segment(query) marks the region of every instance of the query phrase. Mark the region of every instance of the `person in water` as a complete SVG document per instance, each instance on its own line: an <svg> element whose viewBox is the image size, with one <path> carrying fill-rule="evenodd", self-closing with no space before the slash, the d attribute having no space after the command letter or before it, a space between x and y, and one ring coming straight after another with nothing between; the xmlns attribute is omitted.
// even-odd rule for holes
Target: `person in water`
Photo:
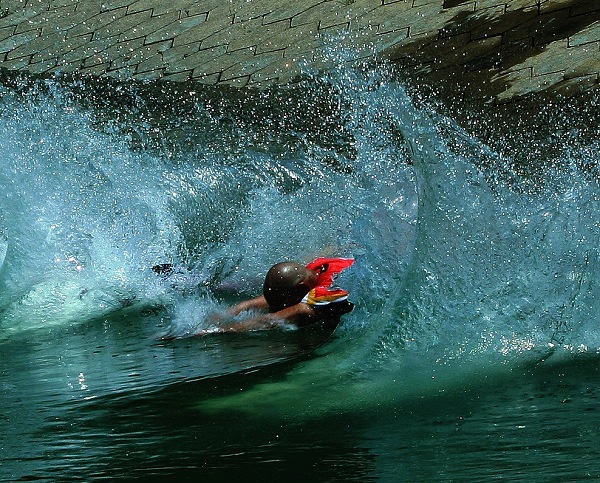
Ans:
<svg viewBox="0 0 600 483"><path fill-rule="evenodd" d="M263 286L263 294L255 298L241 302L228 310L229 315L235 316L247 311L264 311L261 315L244 320L219 324L218 332L236 332L276 328L286 324L297 327L304 327L325 320L333 321L337 324L341 315L350 312L354 306L348 299L348 291L333 287L333 278L354 263L354 259L342 258L319 258L305 266L293 261L280 262L271 267L266 275Z"/></svg>

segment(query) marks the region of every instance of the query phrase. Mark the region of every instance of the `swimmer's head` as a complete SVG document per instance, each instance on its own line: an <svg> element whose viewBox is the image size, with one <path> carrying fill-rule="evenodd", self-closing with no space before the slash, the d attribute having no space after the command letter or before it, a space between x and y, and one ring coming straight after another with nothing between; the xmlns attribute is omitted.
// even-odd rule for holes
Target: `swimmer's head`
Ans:
<svg viewBox="0 0 600 483"><path fill-rule="evenodd" d="M296 262L290 261L287 262L281 262L271 267L266 276L263 288L263 294L272 311L278 311L301 302L303 297L317 284L317 274Z"/></svg>

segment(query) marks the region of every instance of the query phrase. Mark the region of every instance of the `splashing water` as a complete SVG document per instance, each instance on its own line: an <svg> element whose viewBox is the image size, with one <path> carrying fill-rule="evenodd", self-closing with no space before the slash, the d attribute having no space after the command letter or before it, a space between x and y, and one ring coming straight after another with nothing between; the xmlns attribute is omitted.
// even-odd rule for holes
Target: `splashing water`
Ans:
<svg viewBox="0 0 600 483"><path fill-rule="evenodd" d="M597 134L576 142L558 123L551 142L563 147L527 171L519 164L525 158L536 164L546 139L533 146L523 142L521 153L502 148L502 140L478 138L407 91L384 67L352 69L341 67L292 85L255 93L169 86L30 80L19 86L5 81L0 107L0 346L11 366L23 368L15 380L2 373L6 407L20 408L11 387L29 379L44 381L30 390L32 403L51 407L59 420L67 402L76 409L118 394L147 394L174 386L170 401L180 401L178 382L195 395L184 397L186 406L208 417L237 413L300 422L342 414L361 415L450 392L509 379L512 370L537 361L597 354L600 344L598 290L599 203ZM357 262L338 279L356 305L318 356L289 367L278 380L261 380L240 392L236 384L258 367L305 355L315 347L295 334L247 334L241 339L183 339L168 346L157 341L164 334L182 338L210 327L210 315L241 298L257 294L267 267L285 258L307 261L322 255L354 256ZM151 268L164 262L174 267L171 276L157 275ZM235 389L214 392L204 379ZM512 146L519 144L519 134L503 132ZM23 435L33 434L35 418L24 424ZM10 349L24 343L32 353Z"/></svg>
<svg viewBox="0 0 600 483"><path fill-rule="evenodd" d="M482 350L491 344L499 351L551 342L597 347L597 339L586 323L597 315L592 274L597 262L596 181L577 170L572 158L595 154L594 145L565 153L561 169L548 170L542 188L526 194L494 177L494 168L480 168L486 157L495 159L497 172L508 162L446 117L414 107L402 87L387 81L380 71L360 73L346 69L317 80L329 90L327 125L333 117L349 138L331 146L308 138L310 133L292 131L303 119L289 121L290 111L277 114L291 125L287 147L278 144L275 121L259 141L257 127L235 118L227 142L216 148L207 141L197 144L198 132L224 122L196 103L198 125L177 126L178 136L162 131L162 149L131 150L132 135L121 135L127 128L99 118L100 114L84 110L57 85L50 84L50 93L6 96L2 126L3 245L2 290L5 329L62 324L93 317L138 301L144 304L161 303L168 290L147 268L166 260L185 268L186 280L179 283L205 295L232 275L239 290L250 293L267 266L285 257L306 260L324 252L352 254L360 260L351 280L345 281L356 295L359 309L346 326L377 331L386 346L426 348L437 344L456 354ZM135 127L142 145L161 128L142 124ZM373 323L380 311L385 314L382 324Z"/></svg>

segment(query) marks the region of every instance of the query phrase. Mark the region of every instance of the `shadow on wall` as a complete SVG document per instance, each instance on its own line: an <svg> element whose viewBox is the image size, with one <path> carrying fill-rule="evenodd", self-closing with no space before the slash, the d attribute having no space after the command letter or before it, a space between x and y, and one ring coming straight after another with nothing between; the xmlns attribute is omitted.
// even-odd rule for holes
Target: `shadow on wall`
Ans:
<svg viewBox="0 0 600 483"><path fill-rule="evenodd" d="M600 20L600 3L587 0L566 0L552 10L539 2L532 6L513 11L505 11L505 5L478 11L462 11L449 20L437 34L410 39L390 49L383 54L407 70L416 81L434 84L444 96L453 101L466 102L497 97L512 87L516 81L534 77L540 72L551 72L555 74L551 82L551 88L556 91L567 89L574 83L563 72L574 68L576 64L565 50L574 46L561 42L558 59L556 55L534 59L542 54L554 43L563 41L584 30ZM590 58L586 61L593 63L587 72L597 72L590 81L597 85L600 62L596 49L590 48ZM463 6L474 1L446 0L442 8Z"/></svg>

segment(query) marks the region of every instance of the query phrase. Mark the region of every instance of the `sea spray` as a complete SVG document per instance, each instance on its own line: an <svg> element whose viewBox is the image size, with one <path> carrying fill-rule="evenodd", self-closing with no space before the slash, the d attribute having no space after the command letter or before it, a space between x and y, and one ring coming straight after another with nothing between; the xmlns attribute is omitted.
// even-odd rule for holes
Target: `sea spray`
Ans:
<svg viewBox="0 0 600 483"><path fill-rule="evenodd" d="M178 233L165 216L166 199L155 196L161 186L162 178L144 176L149 170L161 172L158 163L150 157L133 154L112 143L111 139L90 129L88 116L68 105L62 105L52 98L42 96L28 102L9 102L2 106L5 114L1 124L0 145L4 158L0 174L3 232L6 238L6 255L2 263L0 305L3 311L2 329L12 331L28 328L74 323L96 317L151 296L152 288L146 294L142 284L153 281L146 271L155 261L164 258L164 250L177 241Z"/></svg>
<svg viewBox="0 0 600 483"><path fill-rule="evenodd" d="M406 164L414 164L419 197L415 252L406 251L405 268L392 287L374 294L378 276L383 277L387 267L378 264L376 275L371 279L369 306L350 315L346 328L368 312L368 321L360 336L360 344L348 339L333 344L325 356L291 371L284 383L264 383L240 396L199 403L202 410L250 408L258 413L279 410L288 417L311 417L323 413L336 413L372 405L390 405L416 396L459 388L468 380L484 385L492 373L497 380L505 379L512 367L599 347L593 326L598 317L598 305L594 300L593 267L597 265L598 252L591 240L599 240L594 215L598 207L597 183L568 168L571 159L564 159L567 169L547 172L548 178L537 190L524 195L519 186L510 185L483 167L495 156L491 149L450 121L425 108L417 110L402 87L394 84L358 93L370 100L366 112L360 111L362 131L372 118L368 113L395 122L410 151ZM367 264L382 256L383 263L392 261L396 252L389 244L383 254L376 250L358 261ZM385 294L384 319L369 311L377 306L377 297ZM468 158L452 149L459 139L465 152L478 153L486 159ZM337 374L336 387L324 390L331 382L319 383L324 374ZM371 218L370 230L377 230L378 218ZM302 404L295 399L294 392L303 394ZM381 237L370 246L381 247ZM399 141L390 139L388 146ZM498 154L499 163L506 159Z"/></svg>
<svg viewBox="0 0 600 483"><path fill-rule="evenodd" d="M596 179L580 170L582 157L594 156L594 146L574 146L564 154L565 164L574 159L573 169L554 169L540 186L507 174L512 160L420 101L416 102L385 70L354 70L344 67L304 81L300 85L273 89L246 99L186 94L183 111L155 112L152 103L168 104L163 97L147 98L140 86L122 87L118 93L132 97L130 111L111 119L110 99L92 100L68 92L85 92L85 84L70 87L49 83L51 91L5 100L2 148L8 161L2 171L3 231L8 244L2 267L3 330L68 325L105 318L133 305L142 321L146 310L155 306L163 315L153 333L187 336L204 327L211 312L260 291L261 278L270 265L284 258L306 261L323 254L355 256L357 265L339 281L350 291L356 310L344 317L327 357L328 371L343 379L368 378L381 387L412 367L417 382L448 362L468 373L484 371L484 364L544 353L552 346L597 348L593 322L599 310L594 300L598 231L593 218L598 202ZM150 267L164 262L173 265L177 278L157 276ZM261 105L269 105L267 124L259 126L254 119ZM308 365L307 374L325 370L317 362ZM292 110L300 102L306 109Z"/></svg>

